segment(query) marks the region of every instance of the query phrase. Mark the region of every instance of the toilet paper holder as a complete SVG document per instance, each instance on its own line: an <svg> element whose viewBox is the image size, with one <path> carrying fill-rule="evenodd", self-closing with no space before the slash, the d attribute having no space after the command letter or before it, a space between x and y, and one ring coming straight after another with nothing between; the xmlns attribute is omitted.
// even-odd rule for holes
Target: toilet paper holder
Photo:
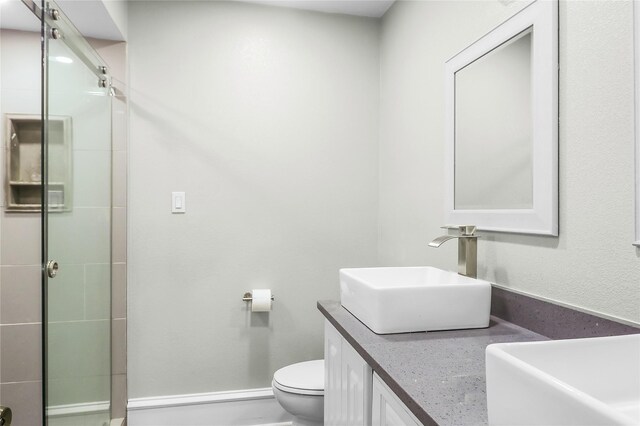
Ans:
<svg viewBox="0 0 640 426"><path fill-rule="evenodd" d="M242 298L243 301L246 302L250 302L253 300L252 293L250 292L245 292ZM272 302L273 301L275 300L273 294L271 297Z"/></svg>

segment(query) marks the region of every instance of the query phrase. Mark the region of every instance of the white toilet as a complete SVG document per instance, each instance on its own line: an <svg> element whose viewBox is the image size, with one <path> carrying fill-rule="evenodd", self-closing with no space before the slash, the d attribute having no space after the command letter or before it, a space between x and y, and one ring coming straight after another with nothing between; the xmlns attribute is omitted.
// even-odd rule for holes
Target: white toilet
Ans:
<svg viewBox="0 0 640 426"><path fill-rule="evenodd" d="M290 365L282 368L274 373L272 385L276 399L283 409L294 416L293 426L318 426L323 424L324 412L324 360L314 360Z"/></svg>

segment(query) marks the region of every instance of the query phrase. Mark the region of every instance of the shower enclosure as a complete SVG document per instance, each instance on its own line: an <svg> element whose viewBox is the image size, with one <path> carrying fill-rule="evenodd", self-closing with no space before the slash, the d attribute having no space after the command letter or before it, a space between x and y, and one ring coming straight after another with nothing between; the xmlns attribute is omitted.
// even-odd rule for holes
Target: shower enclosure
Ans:
<svg viewBox="0 0 640 426"><path fill-rule="evenodd" d="M14 95L2 85L2 118L5 128L5 180L6 202L2 214L3 230L14 221L40 219L41 287L41 393L41 422L46 425L108 426L111 419L111 234L112 199L111 94L110 79L105 63L55 3L51 1L20 0L40 21L40 95L37 104L28 98L9 99ZM13 425L33 425L34 414L19 409L23 398L31 398L4 384L8 378L0 377L3 384L0 394L0 405L9 405L4 401L14 401ZM16 235L1 235L3 252L27 243ZM15 39L19 43L33 36L19 32L7 33L2 29L6 44ZM2 358L17 356L0 335ZM3 376L10 366L3 363L0 372Z"/></svg>

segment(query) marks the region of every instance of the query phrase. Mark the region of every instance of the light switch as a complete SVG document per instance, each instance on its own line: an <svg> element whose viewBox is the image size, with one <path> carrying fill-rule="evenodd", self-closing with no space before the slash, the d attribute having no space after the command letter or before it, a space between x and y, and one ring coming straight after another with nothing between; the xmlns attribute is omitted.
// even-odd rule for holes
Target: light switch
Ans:
<svg viewBox="0 0 640 426"><path fill-rule="evenodd" d="M172 213L185 213L186 211L186 205L185 192L172 192Z"/></svg>

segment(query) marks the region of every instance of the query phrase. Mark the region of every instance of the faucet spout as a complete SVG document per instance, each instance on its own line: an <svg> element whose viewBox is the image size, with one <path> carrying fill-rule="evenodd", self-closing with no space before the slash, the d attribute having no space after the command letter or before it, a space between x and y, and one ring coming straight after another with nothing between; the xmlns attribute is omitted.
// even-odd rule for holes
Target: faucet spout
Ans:
<svg viewBox="0 0 640 426"><path fill-rule="evenodd" d="M443 235L445 236L440 236L436 238L428 244L431 247L436 248L440 247L443 243L451 239L459 238L461 237L457 236Z"/></svg>

